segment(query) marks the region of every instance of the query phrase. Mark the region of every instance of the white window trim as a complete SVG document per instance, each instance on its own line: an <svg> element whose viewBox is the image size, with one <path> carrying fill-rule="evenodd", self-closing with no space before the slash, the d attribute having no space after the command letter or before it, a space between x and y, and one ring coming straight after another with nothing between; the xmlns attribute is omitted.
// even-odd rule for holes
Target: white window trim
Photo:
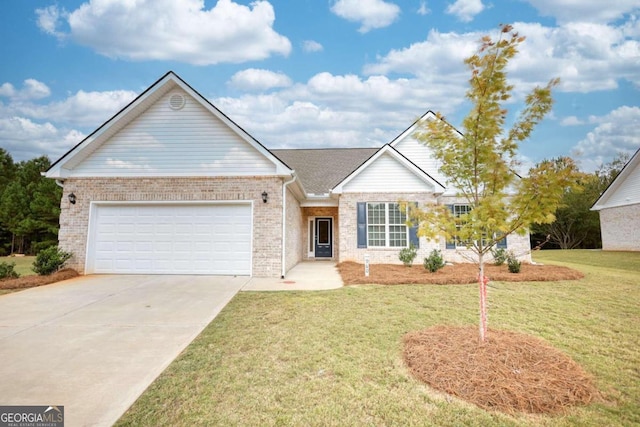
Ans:
<svg viewBox="0 0 640 427"><path fill-rule="evenodd" d="M307 229L309 233L307 245L308 258L315 258L315 221L316 217L315 216L311 217L308 217L308 225Z"/></svg>
<svg viewBox="0 0 640 427"><path fill-rule="evenodd" d="M390 235L390 227L391 225L389 219L389 204L399 204L396 202L366 202L366 207L367 227L366 231L367 247L375 249L400 249L404 247L409 247L410 236L409 235L409 227L405 224L403 224L406 230L405 235L405 242L404 246L391 246L390 243L391 240ZM369 227L370 225L368 221L369 213L369 206L372 204L384 204L385 206L384 213L385 211L385 246L379 246L371 245L369 239ZM408 207L404 215L408 217ZM393 224L394 226L400 224Z"/></svg>

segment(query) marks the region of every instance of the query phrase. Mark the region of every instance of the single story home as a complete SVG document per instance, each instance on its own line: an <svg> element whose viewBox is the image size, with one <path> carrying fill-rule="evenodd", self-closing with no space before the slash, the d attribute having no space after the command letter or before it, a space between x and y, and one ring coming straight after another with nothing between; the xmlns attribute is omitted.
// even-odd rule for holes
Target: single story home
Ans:
<svg viewBox="0 0 640 427"><path fill-rule="evenodd" d="M366 254L372 263L399 263L398 251L412 243L418 248L418 261L437 247L448 261L465 261L455 241L429 241L416 235L416 229L406 226L406 215L397 202L449 204L456 213L466 209L438 171L439 164L413 136L419 121L436 117L430 111L392 141L379 148L302 149L267 149L173 72L168 72L138 97L54 163L45 174L63 187L59 237L60 247L74 254L68 265L83 273L248 275L258 277L284 277L288 270L303 260L364 261ZM528 258L529 236L511 235L505 241L507 248Z"/></svg>
<svg viewBox="0 0 640 427"><path fill-rule="evenodd" d="M635 153L598 199L591 209L599 212L603 250L620 251L640 251L640 148Z"/></svg>

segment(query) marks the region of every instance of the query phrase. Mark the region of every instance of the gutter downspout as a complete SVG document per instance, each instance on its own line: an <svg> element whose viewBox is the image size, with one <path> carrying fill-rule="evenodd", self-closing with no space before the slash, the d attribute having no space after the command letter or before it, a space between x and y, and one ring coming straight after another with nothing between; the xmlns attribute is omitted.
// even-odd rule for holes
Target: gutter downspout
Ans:
<svg viewBox="0 0 640 427"><path fill-rule="evenodd" d="M292 171L292 179L283 183L282 190L282 241L281 264L281 279L284 279L286 271L285 272L286 266L286 192L287 186L295 181L296 179L295 171Z"/></svg>
<svg viewBox="0 0 640 427"><path fill-rule="evenodd" d="M62 180L56 179L55 182L59 187L64 188L64 180Z"/></svg>

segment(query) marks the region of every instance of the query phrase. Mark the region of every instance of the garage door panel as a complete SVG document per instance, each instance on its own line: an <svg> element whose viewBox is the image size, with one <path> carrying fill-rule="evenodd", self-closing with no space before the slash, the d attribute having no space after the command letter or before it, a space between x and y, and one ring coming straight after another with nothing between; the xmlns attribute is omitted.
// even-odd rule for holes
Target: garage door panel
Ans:
<svg viewBox="0 0 640 427"><path fill-rule="evenodd" d="M96 205L92 220L88 256L88 272L105 273L209 274L249 275L251 271L251 208L249 204L229 205L223 204L169 205L105 205Z"/></svg>

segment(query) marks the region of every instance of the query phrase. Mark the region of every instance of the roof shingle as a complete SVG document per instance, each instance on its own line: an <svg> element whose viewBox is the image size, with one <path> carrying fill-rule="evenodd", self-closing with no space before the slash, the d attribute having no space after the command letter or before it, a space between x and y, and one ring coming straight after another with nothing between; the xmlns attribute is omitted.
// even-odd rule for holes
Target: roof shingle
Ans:
<svg viewBox="0 0 640 427"><path fill-rule="evenodd" d="M314 194L328 194L330 189L334 187L378 151L378 148L339 148L335 149L275 149L269 151L296 172L307 193Z"/></svg>

